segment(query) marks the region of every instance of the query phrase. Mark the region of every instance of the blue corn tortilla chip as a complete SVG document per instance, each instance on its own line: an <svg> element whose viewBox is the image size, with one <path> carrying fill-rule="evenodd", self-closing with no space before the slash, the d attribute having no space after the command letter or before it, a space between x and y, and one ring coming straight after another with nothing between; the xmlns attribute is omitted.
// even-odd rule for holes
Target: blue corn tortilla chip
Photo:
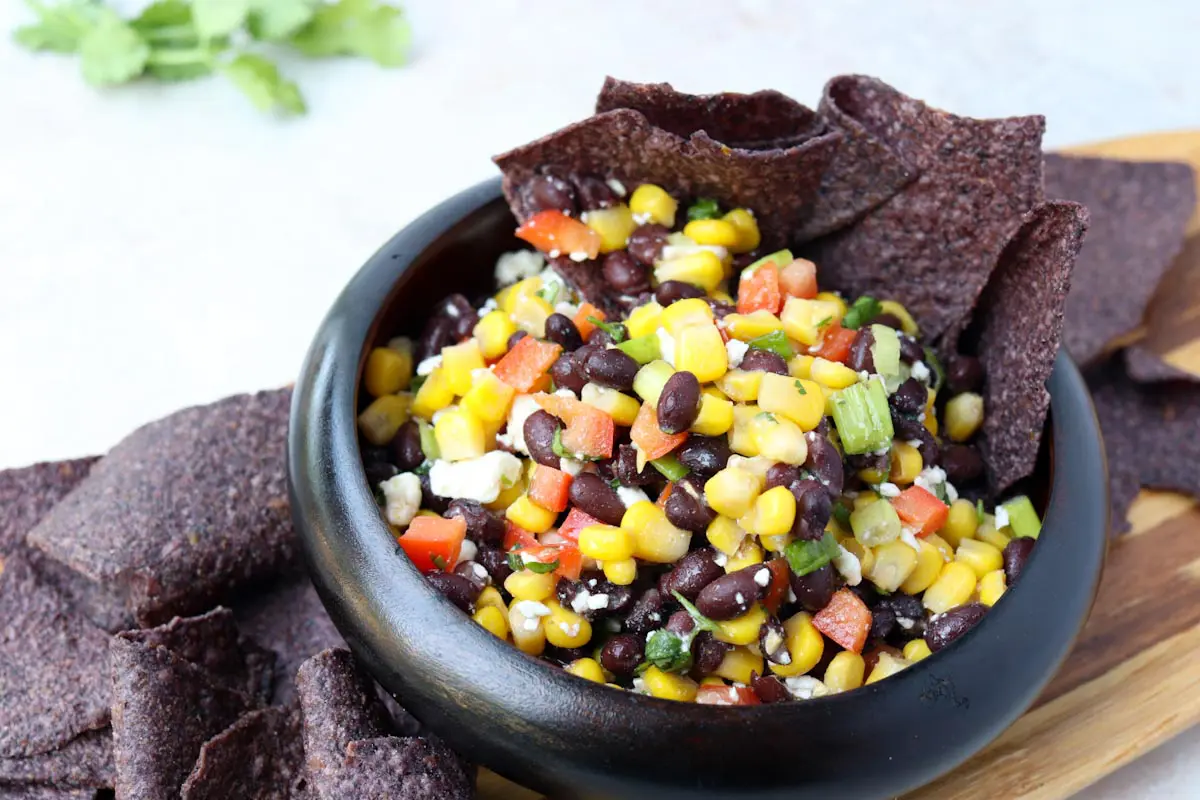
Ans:
<svg viewBox="0 0 1200 800"><path fill-rule="evenodd" d="M44 462L21 468L0 471L0 558L23 545L25 534L35 526L47 512L86 477L97 457L52 462Z"/></svg>
<svg viewBox="0 0 1200 800"><path fill-rule="evenodd" d="M93 789L111 787L115 780L111 732L107 728L82 734L56 750L25 758L0 758L0 785L19 786L53 786L59 789Z"/></svg>
<svg viewBox="0 0 1200 800"><path fill-rule="evenodd" d="M361 800L389 800L394 797L409 800L467 800L474 796L473 777L456 754L439 741L415 737L382 737L352 742L348 745L343 769L338 773L332 796L342 798L352 796Z"/></svg>
<svg viewBox="0 0 1200 800"><path fill-rule="evenodd" d="M182 788L181 800L226 800L233 797L242 800L286 800L304 795L308 791L304 773L299 710L295 706L267 708L251 711L202 746L199 757Z"/></svg>
<svg viewBox="0 0 1200 800"><path fill-rule="evenodd" d="M1189 343L1200 335L1200 315L1197 311L1200 306L1200 235L1193 235L1185 241L1182 251L1162 278L1143 316L1146 336L1124 350L1127 374L1136 381L1146 383L1182 380L1200 382L1200 374L1165 361L1163 355Z"/></svg>
<svg viewBox="0 0 1200 800"><path fill-rule="evenodd" d="M78 587L71 598L99 623L109 629L161 623L174 616L204 611L239 587L270 577L297 564L296 542L289 515L286 488L285 451L290 389L230 397L211 405L187 409L138 429L92 467L91 474L29 533L26 539L62 567L58 577L65 586L73 577Z"/></svg>
<svg viewBox="0 0 1200 800"><path fill-rule="evenodd" d="M99 793L94 789L73 789L39 785L23 786L7 786L0 783L0 800L100 800L109 796L104 793Z"/></svg>

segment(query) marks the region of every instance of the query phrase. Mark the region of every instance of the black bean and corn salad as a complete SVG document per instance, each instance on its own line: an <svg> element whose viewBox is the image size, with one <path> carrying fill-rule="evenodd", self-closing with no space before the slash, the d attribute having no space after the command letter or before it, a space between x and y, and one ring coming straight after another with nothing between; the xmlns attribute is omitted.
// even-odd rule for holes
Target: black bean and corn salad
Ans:
<svg viewBox="0 0 1200 800"><path fill-rule="evenodd" d="M723 209L703 198L686 207L659 186L643 184L627 196L620 184L543 177L529 189L543 208L516 232L539 250L504 254L495 267L499 292L477 308L459 294L446 299L417 343L400 337L368 354L362 388L373 399L359 417L367 475L404 552L440 592L492 634L579 677L663 698L723 705L770 703L847 691L885 678L934 653L974 626L1017 578L1041 529L1029 498L1016 496L988 511L976 495L985 466L972 442L983 420L983 372L977 359L959 356L944 365L921 343L918 325L904 307L886 299L818 291L818 265L783 250L756 258L760 235L751 209ZM541 256L600 259L606 284L632 309L615 319L577 297Z"/></svg>

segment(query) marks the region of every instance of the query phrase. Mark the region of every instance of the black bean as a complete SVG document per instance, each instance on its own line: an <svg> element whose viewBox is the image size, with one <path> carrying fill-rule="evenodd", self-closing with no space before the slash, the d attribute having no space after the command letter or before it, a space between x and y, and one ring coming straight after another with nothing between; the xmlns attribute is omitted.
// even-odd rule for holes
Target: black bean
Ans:
<svg viewBox="0 0 1200 800"><path fill-rule="evenodd" d="M940 463L940 448L936 440L920 420L905 415L893 413L892 418L895 438L907 442L916 442L917 447L921 454L923 463L925 467L936 466Z"/></svg>
<svg viewBox="0 0 1200 800"><path fill-rule="evenodd" d="M364 465L364 470L368 484L374 489L381 483L388 480L400 472L395 465L385 462L377 462Z"/></svg>
<svg viewBox="0 0 1200 800"><path fill-rule="evenodd" d="M751 681L751 687L762 703L769 704L788 701L792 699L790 693L780 679L774 675L764 676L758 676L755 672Z"/></svg>
<svg viewBox="0 0 1200 800"><path fill-rule="evenodd" d="M555 587L555 593L560 605L566 608L571 608L572 604L579 592L585 588L582 580L573 581L564 578L559 580Z"/></svg>
<svg viewBox="0 0 1200 800"><path fill-rule="evenodd" d="M549 372L556 388L565 388L579 396L587 382L578 365L577 353L563 352L552 365Z"/></svg>
<svg viewBox="0 0 1200 800"><path fill-rule="evenodd" d="M759 647L762 654L769 662L782 665L791 664L791 657L787 645L787 638L785 628L777 616L772 615L768 617L760 629L759 636Z"/></svg>
<svg viewBox="0 0 1200 800"><path fill-rule="evenodd" d="M924 349L917 340L904 334L900 334L898 338L900 342L900 355L901 361L907 364L912 364L923 361L925 357Z"/></svg>
<svg viewBox="0 0 1200 800"><path fill-rule="evenodd" d="M702 533L716 517L716 513L708 506L704 498L703 481L699 476L689 474L676 483L664 507L665 516L674 526L696 533Z"/></svg>
<svg viewBox="0 0 1200 800"><path fill-rule="evenodd" d="M423 508L434 511L435 513L442 514L446 511L450 503L450 499L434 494L431 485L428 473L420 475L420 480L422 492L422 504Z"/></svg>
<svg viewBox="0 0 1200 800"><path fill-rule="evenodd" d="M662 626L664 619L663 613L664 607L663 599L658 589L653 587L645 590L641 596L637 598L625 619L623 625L626 631L637 636L643 637L649 632Z"/></svg>
<svg viewBox="0 0 1200 800"><path fill-rule="evenodd" d="M660 284L655 293L655 298L660 305L666 307L680 300L705 296L704 290L692 284L675 280L669 280Z"/></svg>
<svg viewBox="0 0 1200 800"><path fill-rule="evenodd" d="M446 297L441 313L453 320L455 339L459 341L472 335L474 328L478 322L478 316L472 304L461 294L455 293Z"/></svg>
<svg viewBox="0 0 1200 800"><path fill-rule="evenodd" d="M638 261L646 267L651 267L660 259L670 231L664 226L656 224L645 224L636 228L629 238L627 245L627 251Z"/></svg>
<svg viewBox="0 0 1200 800"><path fill-rule="evenodd" d="M616 491L599 476L591 473L581 473L574 478L569 489L570 503L582 511L610 525L620 525L625 512L625 507Z"/></svg>
<svg viewBox="0 0 1200 800"><path fill-rule="evenodd" d="M912 416L918 414L925 408L928 398L926 385L912 377L901 384L888 400L890 407L898 413Z"/></svg>
<svg viewBox="0 0 1200 800"><path fill-rule="evenodd" d="M1018 537L1010 541L1003 550L1003 564L1007 586L1011 587L1018 579L1035 544L1035 540L1028 537Z"/></svg>
<svg viewBox="0 0 1200 800"><path fill-rule="evenodd" d="M790 490L796 500L796 508L792 531L796 538L813 541L821 540L832 513L832 501L828 490L818 481L811 479L802 479L789 485Z"/></svg>
<svg viewBox="0 0 1200 800"><path fill-rule="evenodd" d="M609 253L603 257L602 272L605 281L620 294L634 295L649 290L650 286L649 275L647 267L638 262L628 251L618 250Z"/></svg>
<svg viewBox="0 0 1200 800"><path fill-rule="evenodd" d="M586 211L612 207L618 203L619 198L610 186L601 178L591 175L575 176L575 184L581 210Z"/></svg>
<svg viewBox="0 0 1200 800"><path fill-rule="evenodd" d="M976 448L971 445L949 443L941 448L941 466L945 470L948 481L957 486L969 483L981 477L985 469L984 463Z"/></svg>
<svg viewBox="0 0 1200 800"><path fill-rule="evenodd" d="M734 646L716 639L707 630L697 634L693 641L694 671L702 677L714 673L720 666L726 655Z"/></svg>
<svg viewBox="0 0 1200 800"><path fill-rule="evenodd" d="M529 335L523 330L517 330L508 338L506 346L509 351L515 346L517 342Z"/></svg>
<svg viewBox="0 0 1200 800"><path fill-rule="evenodd" d="M584 373L589 380L599 385L624 391L631 391L639 366L634 359L619 349L606 349L589 353L582 364Z"/></svg>
<svg viewBox="0 0 1200 800"><path fill-rule="evenodd" d="M670 376L664 385L657 406L657 417L660 430L669 434L676 434L687 430L695 420L700 410L700 385L694 374L686 370L681 370Z"/></svg>
<svg viewBox="0 0 1200 800"><path fill-rule="evenodd" d="M629 586L619 586L606 581L598 581L596 587L590 587L589 591L595 594L604 594L610 599L604 612L613 615L620 615L625 614L632 608L634 601L633 589Z"/></svg>
<svg viewBox="0 0 1200 800"><path fill-rule="evenodd" d="M729 620L744 614L757 602L763 589L755 580L757 573L765 568L760 565L751 566L722 576L705 587L697 596L695 603L699 611L704 615L715 620Z"/></svg>
<svg viewBox="0 0 1200 800"><path fill-rule="evenodd" d="M836 446L822 433L812 431L806 434L807 454L803 467L812 477L825 486L832 496L841 496L844 486L844 472L842 458Z"/></svg>
<svg viewBox="0 0 1200 800"><path fill-rule="evenodd" d="M560 457L553 451L553 442L556 431L561 427L561 423L557 418L545 411L540 409L528 417L524 422L523 433L527 449L531 456L537 463L557 469L561 465Z"/></svg>
<svg viewBox="0 0 1200 800"><path fill-rule="evenodd" d="M872 607L878 603L883 599L883 595L879 594L874 584L867 581L863 581L855 586L848 587L849 591L856 595L866 606Z"/></svg>
<svg viewBox="0 0 1200 800"><path fill-rule="evenodd" d="M891 635L897 627L896 615L892 608L881 602L871 609L872 618L869 636L875 639L884 639Z"/></svg>
<svg viewBox="0 0 1200 800"><path fill-rule="evenodd" d="M443 315L435 315L429 319L424 328L415 350L415 357L418 362L440 354L442 349L447 346L452 345L457 341L455 334L456 325L454 320Z"/></svg>
<svg viewBox="0 0 1200 800"><path fill-rule="evenodd" d="M788 486L801 480L801 471L799 467L780 462L772 465L767 471L765 489L768 490L780 486Z"/></svg>
<svg viewBox="0 0 1200 800"><path fill-rule="evenodd" d="M400 471L414 471L425 459L420 440L419 427L415 420L408 420L402 425L389 445L392 457Z"/></svg>
<svg viewBox="0 0 1200 800"><path fill-rule="evenodd" d="M617 676L626 676L631 675L643 659L644 651L644 640L638 636L625 633L615 635L606 642L601 650L600 661L602 667Z"/></svg>
<svg viewBox="0 0 1200 800"><path fill-rule="evenodd" d="M686 636L692 632L695 627L695 622L688 612L683 609L674 613L669 617L664 629L681 637Z"/></svg>
<svg viewBox="0 0 1200 800"><path fill-rule="evenodd" d="M589 646L584 646L573 648L563 648L551 645L548 645L543 653L543 657L553 663L565 666L581 658L591 658L594 653L594 649Z"/></svg>
<svg viewBox="0 0 1200 800"><path fill-rule="evenodd" d="M711 297L705 298L713 312L714 318L720 320L731 314L736 312L736 306Z"/></svg>
<svg viewBox="0 0 1200 800"><path fill-rule="evenodd" d="M501 585L513 571L508 564L506 552L497 547L479 546L474 560L486 569L494 584Z"/></svg>
<svg viewBox="0 0 1200 800"><path fill-rule="evenodd" d="M788 367L783 358L772 352L758 348L752 348L747 351L738 368L744 371L760 371L769 372L785 376L789 375Z"/></svg>
<svg viewBox="0 0 1200 800"><path fill-rule="evenodd" d="M576 214L576 200L574 188L570 182L558 176L547 174L533 177L523 188L521 193L527 206L531 212L555 210L571 215Z"/></svg>
<svg viewBox="0 0 1200 800"><path fill-rule="evenodd" d="M898 331L902 329L902 321L896 316L889 312L883 312L871 319L871 324L880 324Z"/></svg>
<svg viewBox="0 0 1200 800"><path fill-rule="evenodd" d="M479 591L492 582L490 576L486 568L472 560L462 562L455 567L454 574L464 578L476 585Z"/></svg>
<svg viewBox="0 0 1200 800"><path fill-rule="evenodd" d="M597 609L588 608L580 614L590 619L600 615L619 615L627 613L633 601L633 592L629 586L617 586L606 579L600 570L590 570L583 573L578 581L560 580L556 587L557 596L561 605L570 608L578 592L586 590L591 596L604 595L608 600L603 608Z"/></svg>
<svg viewBox="0 0 1200 800"><path fill-rule="evenodd" d="M629 444L620 444L617 450L617 454L614 458L612 467L614 476L622 485L630 487L643 486L652 482L657 475L657 471L647 463L641 471L637 471L637 457L635 449Z"/></svg>
<svg viewBox="0 0 1200 800"><path fill-rule="evenodd" d="M694 601L701 590L706 586L723 575L725 571L715 563L716 551L712 548L707 546L690 552L677 562L670 571L661 576L658 583L659 590L664 597L670 597L675 591L690 601Z"/></svg>
<svg viewBox="0 0 1200 800"><path fill-rule="evenodd" d="M924 636L925 642L933 652L939 651L964 634L981 621L987 612L987 607L981 603L973 602L950 610L929 620Z"/></svg>
<svg viewBox="0 0 1200 800"><path fill-rule="evenodd" d="M874 337L869 326L860 328L851 345L847 366L856 371L866 371L870 373L875 372L872 350L874 343Z"/></svg>
<svg viewBox="0 0 1200 800"><path fill-rule="evenodd" d="M823 609L829 602L837 588L836 572L831 564L827 564L822 567L803 576L792 574L790 580L791 588L801 606L812 613Z"/></svg>
<svg viewBox="0 0 1200 800"><path fill-rule="evenodd" d="M916 632L918 636L924 630L925 610L921 600L913 596L901 592L897 592L872 602L873 607L888 607L896 618L900 628L910 631L919 628Z"/></svg>
<svg viewBox="0 0 1200 800"><path fill-rule="evenodd" d="M445 596L455 605L466 613L473 613L475 602L482 588L466 578L456 574L436 571L426 575L426 579L433 585L435 589Z"/></svg>
<svg viewBox="0 0 1200 800"><path fill-rule="evenodd" d="M676 453L678 460L694 474L707 478L724 468L732 454L726 436L711 437L692 435Z"/></svg>
<svg viewBox="0 0 1200 800"><path fill-rule="evenodd" d="M467 538L479 545L501 546L504 538L506 527L504 521L497 515L476 501L465 499L454 499L448 505L445 517L463 517L467 527Z"/></svg>
<svg viewBox="0 0 1200 800"><path fill-rule="evenodd" d="M947 386L953 394L976 391L983 385L985 376L982 364L979 359L969 356L957 355L950 358L945 365Z"/></svg>
<svg viewBox="0 0 1200 800"><path fill-rule="evenodd" d="M574 351L583 345L583 339L578 329L573 321L565 315L555 312L548 317L545 324L545 333L548 340L560 345L567 351Z"/></svg>

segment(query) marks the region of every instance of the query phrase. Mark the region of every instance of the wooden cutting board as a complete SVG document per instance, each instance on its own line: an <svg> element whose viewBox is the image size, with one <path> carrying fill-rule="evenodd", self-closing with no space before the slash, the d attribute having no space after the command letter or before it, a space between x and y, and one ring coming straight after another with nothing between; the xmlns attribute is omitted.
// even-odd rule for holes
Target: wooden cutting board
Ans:
<svg viewBox="0 0 1200 800"><path fill-rule="evenodd" d="M979 798L1022 798L1048 800L1068 797L1200 721L1200 549L1200 504L1172 493L1142 492L1129 513L1134 530L1112 544L1096 604L1075 650L1035 706L987 748L952 773L907 796L906 800L972 800ZM1140 340L1173 365L1200 374L1200 208L1190 222L1188 245L1157 291L1146 326L1125 340ZM1066 152L1138 160L1188 160L1200 175L1200 135L1199 131L1149 135L1071 148ZM482 800L537 800L541 796L486 770L480 770L479 793Z"/></svg>

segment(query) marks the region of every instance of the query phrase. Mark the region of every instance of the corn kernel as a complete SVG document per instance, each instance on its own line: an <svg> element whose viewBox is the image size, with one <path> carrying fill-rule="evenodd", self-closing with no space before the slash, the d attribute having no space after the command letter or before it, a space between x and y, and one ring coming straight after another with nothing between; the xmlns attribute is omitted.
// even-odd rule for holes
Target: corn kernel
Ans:
<svg viewBox="0 0 1200 800"><path fill-rule="evenodd" d="M764 660L762 656L755 653L744 647L735 647L726 653L718 667L714 670L714 674L731 681L747 685L752 681L751 673L764 674Z"/></svg>
<svg viewBox="0 0 1200 800"><path fill-rule="evenodd" d="M705 483L704 490L709 506L718 513L735 519L744 515L751 509L761 490L761 484L757 477L746 470L735 467L726 467L715 474Z"/></svg>
<svg viewBox="0 0 1200 800"><path fill-rule="evenodd" d="M409 419L409 409L412 399L408 394L403 395L384 395L374 400L358 417L357 422L360 432L372 445L381 446L388 444L395 436L400 427Z"/></svg>
<svg viewBox="0 0 1200 800"><path fill-rule="evenodd" d="M723 220L731 224L737 232L738 241L729 248L736 254L747 253L757 249L761 242L760 230L756 219L748 209L738 208L730 211L724 215Z"/></svg>
<svg viewBox="0 0 1200 800"><path fill-rule="evenodd" d="M812 624L812 614L803 611L795 614L784 622L787 646L790 659L788 664L770 664L770 670L781 677L794 677L807 673L821 660L824 650L824 637Z"/></svg>
<svg viewBox="0 0 1200 800"><path fill-rule="evenodd" d="M636 399L619 391L593 383L586 383L583 388L581 394L582 402L607 413L616 424L628 427L633 425L641 406Z"/></svg>
<svg viewBox="0 0 1200 800"><path fill-rule="evenodd" d="M637 577L637 564L634 558L617 561L604 562L603 571L606 578L615 585L622 586L631 585Z"/></svg>
<svg viewBox="0 0 1200 800"><path fill-rule="evenodd" d="M406 358L399 352L385 347L373 348L368 356L364 369L363 377L364 387L373 398L394 394L407 386L408 380L411 379L413 365L411 355Z"/></svg>
<svg viewBox="0 0 1200 800"><path fill-rule="evenodd" d="M629 237L638 226L633 217L633 213L628 206L622 204L608 208L592 210L582 213L580 220L599 235L601 240L600 253L606 253L622 249L627 245Z"/></svg>
<svg viewBox="0 0 1200 800"><path fill-rule="evenodd" d="M488 369L480 369L473 373L472 385L462 397L461 406L484 423L501 423L506 420L516 391Z"/></svg>
<svg viewBox="0 0 1200 800"><path fill-rule="evenodd" d="M954 442L964 442L970 439L979 429L982 424L984 415L984 404L983 399L979 394L971 392L964 392L950 399L946 405L944 418L946 429L946 435Z"/></svg>
<svg viewBox="0 0 1200 800"><path fill-rule="evenodd" d="M912 316L905 307L896 301L888 300L881 300L880 305L881 313L887 314L891 314L900 320L903 332L908 335L914 337L919 337L920 332L917 324Z"/></svg>
<svg viewBox="0 0 1200 800"><path fill-rule="evenodd" d="M551 614L542 621L547 641L553 646L563 648L575 648L585 646L592 638L592 627L589 621L582 616L554 601L546 602Z"/></svg>
<svg viewBox="0 0 1200 800"><path fill-rule="evenodd" d="M768 615L761 604L756 604L743 614L733 619L717 622L718 630L712 633L715 639L731 644L740 645L749 645L758 641L761 627L766 621Z"/></svg>
<svg viewBox="0 0 1200 800"><path fill-rule="evenodd" d="M545 324L550 315L554 312L554 308L543 297L535 296L519 296L514 303L514 309L511 314L513 321L518 328L537 338L545 338Z"/></svg>
<svg viewBox="0 0 1200 800"><path fill-rule="evenodd" d="M839 306L831 301L790 297L786 302L780 317L786 334L807 347L817 344L822 337L824 329L836 319L840 318Z"/></svg>
<svg viewBox="0 0 1200 800"><path fill-rule="evenodd" d="M469 390L472 384L472 372L486 368L478 343L473 339L469 339L463 343L443 348L441 369L452 390L457 396L461 396Z"/></svg>
<svg viewBox="0 0 1200 800"><path fill-rule="evenodd" d="M726 681L714 675L711 675L700 680L699 684L702 686L728 686Z"/></svg>
<svg viewBox="0 0 1200 800"><path fill-rule="evenodd" d="M690 429L692 432L705 436L718 436L726 433L732 428L734 421L734 405L730 400L717 397L704 392L701 396L700 408L696 418ZM618 424L623 424L614 417Z"/></svg>
<svg viewBox="0 0 1200 800"><path fill-rule="evenodd" d="M763 411L753 417L749 424L749 433L755 448L760 455L773 461L794 465L802 464L807 456L807 443L799 426L786 417Z"/></svg>
<svg viewBox="0 0 1200 800"><path fill-rule="evenodd" d="M506 518L518 526L536 534L543 533L552 527L557 518L557 514L539 506L526 494L522 494L505 511Z"/></svg>
<svg viewBox="0 0 1200 800"><path fill-rule="evenodd" d="M875 559L870 572L864 572L864 576L881 589L889 593L894 592L910 577L917 567L918 555L909 545L900 540L893 540L873 548Z"/></svg>
<svg viewBox="0 0 1200 800"><path fill-rule="evenodd" d="M773 553L783 553L787 546L794 538L789 532L788 534L772 535L759 535L759 542L765 551Z"/></svg>
<svg viewBox="0 0 1200 800"><path fill-rule="evenodd" d="M978 588L980 602L990 607L996 603L1006 590L1006 578L1003 569L997 569L982 576Z"/></svg>
<svg viewBox="0 0 1200 800"><path fill-rule="evenodd" d="M518 330L507 313L497 309L483 315L473 330L473 334L478 343L483 357L488 360L496 360L503 356L508 350L508 339Z"/></svg>
<svg viewBox="0 0 1200 800"><path fill-rule="evenodd" d="M793 378L772 373L758 373L762 376L758 392L758 404L764 411L779 414L797 424L803 432L815 429L824 415L825 400L823 391L819 385L813 381Z"/></svg>
<svg viewBox="0 0 1200 800"><path fill-rule="evenodd" d="M877 493L871 490L862 490L854 499L852 505L852 511L857 511L862 509L875 503L880 497Z"/></svg>
<svg viewBox="0 0 1200 800"><path fill-rule="evenodd" d="M932 435L937 436L939 432L939 425L937 416L934 408L937 396L937 392L930 386L927 390L927 402L924 411L923 425Z"/></svg>
<svg viewBox="0 0 1200 800"><path fill-rule="evenodd" d="M827 687L835 693L853 690L862 686L865 670L865 662L862 656L850 651L843 651L835 655L827 667L823 680Z"/></svg>
<svg viewBox="0 0 1200 800"><path fill-rule="evenodd" d="M746 536L746 532L738 526L735 520L723 515L719 515L707 526L706 535L709 543L721 552L729 556L735 555Z"/></svg>
<svg viewBox="0 0 1200 800"><path fill-rule="evenodd" d="M1002 551L1012 539L1008 527L1002 530L998 530L995 525L993 516L989 514L985 516L984 522L976 529L975 538L979 540L987 543Z"/></svg>
<svg viewBox="0 0 1200 800"><path fill-rule="evenodd" d="M814 359L810 369L811 379L828 389L834 390L843 389L858 382L860 376L856 372L843 364L818 357Z"/></svg>
<svg viewBox="0 0 1200 800"><path fill-rule="evenodd" d="M502 488L496 500L490 503L484 504L487 509L498 512L503 512L519 499L525 492L527 485L527 481L523 478L516 482L513 486L506 488Z"/></svg>
<svg viewBox="0 0 1200 800"><path fill-rule="evenodd" d="M737 313L729 314L723 319L723 324L726 330L732 338L747 342L758 337L783 329L783 324L776 315L766 310L758 310L748 314L741 314Z"/></svg>
<svg viewBox="0 0 1200 800"><path fill-rule="evenodd" d="M511 573L504 581L504 588L512 597L515 604L521 601L541 602L550 597L554 592L557 580L557 576L552 573L536 573L531 570L522 570Z"/></svg>
<svg viewBox="0 0 1200 800"><path fill-rule="evenodd" d="M622 520L622 528L631 532L634 538L634 554L637 558L654 563L668 564L677 561L687 553L691 542L691 533L676 527L666 517L664 512L654 504L647 501L641 501L628 508Z"/></svg>
<svg viewBox="0 0 1200 800"><path fill-rule="evenodd" d="M906 442L900 441L895 441L892 446L890 454L890 465L889 480L900 486L906 486L912 484L923 468L923 460L919 450Z"/></svg>
<svg viewBox="0 0 1200 800"><path fill-rule="evenodd" d="M946 521L938 533L953 547L958 547L962 540L973 538L978 528L978 518L975 505L968 500L961 498L951 503Z"/></svg>
<svg viewBox="0 0 1200 800"><path fill-rule="evenodd" d="M715 290L724 278L725 268L720 258L710 250L695 250L665 261L661 261L654 267L654 275L658 283L675 280L691 284L700 288L707 292Z"/></svg>
<svg viewBox="0 0 1200 800"><path fill-rule="evenodd" d="M475 604L477 610L484 607L493 607L504 613L507 617L508 607L498 589L494 586L489 585L484 587L477 597Z"/></svg>
<svg viewBox="0 0 1200 800"><path fill-rule="evenodd" d="M602 667L595 659L589 658L581 658L573 661L564 667L565 671L578 677L591 681L602 684L606 682L606 677Z"/></svg>
<svg viewBox="0 0 1200 800"><path fill-rule="evenodd" d="M660 324L673 336L677 335L682 329L698 324L705 324L714 320L714 315L711 307L704 298L687 298L671 304L661 311Z"/></svg>
<svg viewBox="0 0 1200 800"><path fill-rule="evenodd" d="M930 586L938 576L945 561L941 553L936 546L924 539L920 539L916 565L914 569L900 586L901 590L907 594L916 595L922 592Z"/></svg>
<svg viewBox="0 0 1200 800"><path fill-rule="evenodd" d="M462 408L443 411L434 423L434 431L440 453L440 458L449 461L459 461L482 456L486 451L486 438L484 428L480 420L470 412Z"/></svg>
<svg viewBox="0 0 1200 800"><path fill-rule="evenodd" d="M844 299L838 293L825 291L817 294L814 299L818 301L831 304L833 311L835 320L840 322L845 315L847 310L847 305Z"/></svg>
<svg viewBox="0 0 1200 800"><path fill-rule="evenodd" d="M728 359L723 339L715 325L710 324L688 326L675 335L675 366L677 370L692 372L700 383L715 381L728 371Z"/></svg>
<svg viewBox="0 0 1200 800"><path fill-rule="evenodd" d="M631 211L635 217L647 222L661 225L669 229L674 227L678 203L672 196L659 186L654 184L642 184L630 195L629 206Z"/></svg>
<svg viewBox="0 0 1200 800"><path fill-rule="evenodd" d="M912 664L904 658L898 658L883 650L878 656L875 666L866 680L864 685L872 684L896 674Z"/></svg>
<svg viewBox="0 0 1200 800"><path fill-rule="evenodd" d="M434 413L453 404L455 394L441 367L436 367L427 377L425 381L418 390L412 404L412 415L426 419L431 419Z"/></svg>
<svg viewBox="0 0 1200 800"><path fill-rule="evenodd" d="M689 221L684 227L683 234L701 246L713 246L731 249L739 243L739 237L737 229L732 223L721 219L700 219Z"/></svg>
<svg viewBox="0 0 1200 800"><path fill-rule="evenodd" d="M858 477L865 483L870 484L878 484L882 482L887 478L887 474L882 470L875 467L868 467L862 469L857 472Z"/></svg>
<svg viewBox="0 0 1200 800"><path fill-rule="evenodd" d="M788 363L789 375L794 378L805 379L810 379L812 366L816 359L815 357L810 355L801 354L793 357Z"/></svg>
<svg viewBox="0 0 1200 800"><path fill-rule="evenodd" d="M968 539L961 541L956 551L956 560L972 568L978 578L982 579L987 574L1003 567L1003 559L1001 550L986 542L973 539Z"/></svg>
<svg viewBox="0 0 1200 800"><path fill-rule="evenodd" d="M616 561L633 557L635 547L634 536L628 531L620 527L596 524L585 527L579 532L578 543L579 549L584 556L601 561Z"/></svg>
<svg viewBox="0 0 1200 800"><path fill-rule="evenodd" d="M751 524L746 526L739 521L740 526L763 537L779 537L789 532L795 519L796 505L795 497L786 486L776 486L759 495L756 499L752 510L747 516ZM779 548L766 547L770 550L775 550Z"/></svg>
<svg viewBox="0 0 1200 800"><path fill-rule="evenodd" d="M698 691L698 685L689 678L661 670L657 667L651 666L643 673L642 678L646 691L652 696L660 698L685 702L694 702Z"/></svg>
<svg viewBox="0 0 1200 800"><path fill-rule="evenodd" d="M543 286L543 279L537 275L522 280L502 290L496 296L497 302L501 309L508 314L512 314L516 303L519 298L536 296Z"/></svg>
<svg viewBox="0 0 1200 800"><path fill-rule="evenodd" d="M763 378L766 373L760 370L750 371L745 371L738 369L729 369L716 383L717 387L731 400L741 403L751 403L757 400Z"/></svg>
<svg viewBox="0 0 1200 800"><path fill-rule="evenodd" d="M954 549L947 541L937 534L929 534L922 539L935 547L941 556L944 562L954 561Z"/></svg>
<svg viewBox="0 0 1200 800"><path fill-rule="evenodd" d="M915 639L908 642L903 648L902 653L905 659L911 663L916 663L933 654L927 643L922 639Z"/></svg>
<svg viewBox="0 0 1200 800"><path fill-rule="evenodd" d="M507 610L503 611L493 606L485 606L477 608L473 616L474 621L501 640L507 640L509 629L507 618Z"/></svg>
<svg viewBox="0 0 1200 800"><path fill-rule="evenodd" d="M936 614L943 613L968 602L975 591L977 582L976 574L968 565L955 561L944 565L937 579L924 593L923 602L925 608Z"/></svg>
<svg viewBox="0 0 1200 800"><path fill-rule="evenodd" d="M628 334L631 339L655 333L659 326L664 309L656 301L651 301L643 305L639 306L632 311L625 323Z"/></svg>
<svg viewBox="0 0 1200 800"><path fill-rule="evenodd" d="M726 574L731 573L752 565L763 563L764 559L764 554L760 545L751 538L747 536L734 554L728 557L725 566Z"/></svg>
<svg viewBox="0 0 1200 800"><path fill-rule="evenodd" d="M542 616L526 616L520 603L514 603L509 612L508 623L514 643L518 649L530 655L538 656L544 652L546 639Z"/></svg>
<svg viewBox="0 0 1200 800"><path fill-rule="evenodd" d="M864 575L869 574L874 567L875 559L874 553L871 549L860 542L851 534L846 538L838 540L842 547L856 557L860 565L860 572Z"/></svg>

